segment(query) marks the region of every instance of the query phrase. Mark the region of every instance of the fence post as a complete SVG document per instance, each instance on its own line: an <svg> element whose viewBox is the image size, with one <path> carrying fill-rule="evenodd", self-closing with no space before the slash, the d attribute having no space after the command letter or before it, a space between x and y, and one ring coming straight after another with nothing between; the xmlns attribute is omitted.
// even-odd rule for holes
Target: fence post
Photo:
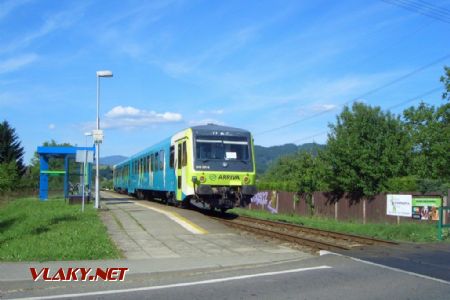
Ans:
<svg viewBox="0 0 450 300"><path fill-rule="evenodd" d="M448 202L450 198L450 189L448 189L448 192L446 198L444 195L443 200L443 206L447 206L448 204ZM444 214L443 219L443 224L447 224L448 220L447 221L448 212L447 210Z"/></svg>
<svg viewBox="0 0 450 300"><path fill-rule="evenodd" d="M366 200L364 197L363 202L363 224L366 224Z"/></svg>
<svg viewBox="0 0 450 300"><path fill-rule="evenodd" d="M337 222L338 218L338 201L336 201L335 204L335 219Z"/></svg>
<svg viewBox="0 0 450 300"><path fill-rule="evenodd" d="M292 197L293 207L294 214L296 214L296 194L294 193L292 193Z"/></svg>
<svg viewBox="0 0 450 300"><path fill-rule="evenodd" d="M445 213L444 215L443 213L442 224L445 224L443 225L447 224L447 213ZM447 206L448 204L448 198L449 197L445 196L443 198L443 206Z"/></svg>
<svg viewBox="0 0 450 300"><path fill-rule="evenodd" d="M276 191L276 211L278 214L279 202L279 191Z"/></svg>

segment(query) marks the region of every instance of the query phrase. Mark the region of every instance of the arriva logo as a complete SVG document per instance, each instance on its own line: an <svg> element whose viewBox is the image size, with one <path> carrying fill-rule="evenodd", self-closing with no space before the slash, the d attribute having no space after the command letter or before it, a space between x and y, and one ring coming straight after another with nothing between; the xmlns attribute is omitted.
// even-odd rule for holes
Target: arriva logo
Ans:
<svg viewBox="0 0 450 300"><path fill-rule="evenodd" d="M240 180L240 179L239 175L219 175L218 180Z"/></svg>
<svg viewBox="0 0 450 300"><path fill-rule="evenodd" d="M210 176L209 174L209 178L211 181L215 181L216 179L216 175L215 174L211 174Z"/></svg>

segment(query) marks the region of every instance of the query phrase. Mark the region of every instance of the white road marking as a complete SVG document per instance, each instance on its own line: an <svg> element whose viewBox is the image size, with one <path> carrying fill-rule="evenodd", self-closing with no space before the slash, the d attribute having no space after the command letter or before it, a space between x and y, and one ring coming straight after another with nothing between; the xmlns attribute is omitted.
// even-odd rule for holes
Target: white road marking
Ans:
<svg viewBox="0 0 450 300"><path fill-rule="evenodd" d="M165 215L166 216L170 219L177 223L184 228L194 234L204 234L208 233L206 230L197 225L176 213L167 211L153 207L148 206L140 203L134 202L138 205Z"/></svg>
<svg viewBox="0 0 450 300"><path fill-rule="evenodd" d="M339 256L346 257L352 260L363 263L371 265L390 270L422 278L450 285L450 282L448 281L437 278L432 277L413 272L407 271L393 267L391 267L384 265L368 261L337 253L327 251L323 250L320 250L319 253L320 256L325 255L334 255Z"/></svg>
<svg viewBox="0 0 450 300"><path fill-rule="evenodd" d="M38 297L20 298L14 298L17 299L26 299L30 300L47 299L54 299L67 298L82 297L93 296L108 295L112 294L133 292L146 291L165 289L172 288L184 287L209 284L232 281L240 280L245 279L262 277L293 273L325 269L331 269L332 267L324 265L316 267L302 268L287 270L270 272L238 276L214 279L199 281L155 286L137 288L116 290L101 291L95 292L90 292L74 294L65 294L59 295Z"/></svg>

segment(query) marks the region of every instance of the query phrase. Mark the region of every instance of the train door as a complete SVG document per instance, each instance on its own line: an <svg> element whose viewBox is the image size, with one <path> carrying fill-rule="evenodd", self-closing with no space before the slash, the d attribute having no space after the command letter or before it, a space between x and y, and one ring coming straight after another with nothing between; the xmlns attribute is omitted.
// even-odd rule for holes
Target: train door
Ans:
<svg viewBox="0 0 450 300"><path fill-rule="evenodd" d="M150 155L149 164L149 185L150 189L154 190L154 178L155 164L154 159L155 161L154 154L152 154Z"/></svg>
<svg viewBox="0 0 450 300"><path fill-rule="evenodd" d="M184 196L183 195L183 190L186 190L187 186L186 185L186 177L187 157L186 140L185 138L176 142L176 155L177 153L176 160L176 183L177 181L176 198L178 200L183 200Z"/></svg>

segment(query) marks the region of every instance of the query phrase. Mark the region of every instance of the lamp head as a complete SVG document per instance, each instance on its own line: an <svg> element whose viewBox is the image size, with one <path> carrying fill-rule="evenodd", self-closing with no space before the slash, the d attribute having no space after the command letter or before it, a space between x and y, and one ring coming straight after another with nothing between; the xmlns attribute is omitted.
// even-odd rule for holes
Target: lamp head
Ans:
<svg viewBox="0 0 450 300"><path fill-rule="evenodd" d="M102 71L97 71L96 73L97 77L113 77L113 75L112 71L108 70L100 70Z"/></svg>

